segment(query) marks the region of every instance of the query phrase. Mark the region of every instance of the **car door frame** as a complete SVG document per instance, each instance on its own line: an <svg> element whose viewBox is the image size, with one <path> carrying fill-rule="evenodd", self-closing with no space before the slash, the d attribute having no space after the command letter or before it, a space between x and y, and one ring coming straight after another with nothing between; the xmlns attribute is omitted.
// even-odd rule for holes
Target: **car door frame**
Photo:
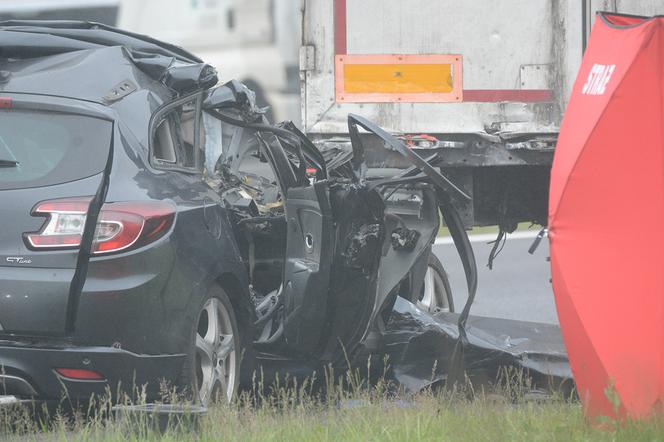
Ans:
<svg viewBox="0 0 664 442"><path fill-rule="evenodd" d="M322 157L310 158L310 151L306 160L304 155L311 146L303 146L302 134L288 129L270 125L249 97L249 90L239 83L231 82L207 93L208 99L204 100L204 110L221 121L239 127L255 130L260 144L275 173L284 198L287 233L282 280L281 296L284 309L282 323L283 342L287 351L293 354L314 356L320 348L327 317L329 288L335 249L335 235L327 179L310 182L301 164L296 169L288 159L285 138L295 150L300 162L309 162L316 166L319 178L326 178L325 165L320 163ZM246 117L240 121L221 112L229 107L237 110ZM215 102L211 99L216 94L224 99Z"/></svg>

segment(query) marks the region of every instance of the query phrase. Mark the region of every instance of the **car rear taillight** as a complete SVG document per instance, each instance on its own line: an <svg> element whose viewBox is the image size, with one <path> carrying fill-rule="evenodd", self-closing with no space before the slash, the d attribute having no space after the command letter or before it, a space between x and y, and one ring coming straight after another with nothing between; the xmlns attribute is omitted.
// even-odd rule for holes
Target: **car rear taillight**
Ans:
<svg viewBox="0 0 664 442"><path fill-rule="evenodd" d="M150 201L152 202L126 202L108 203L103 205L97 223L93 248L95 254L109 253L123 250L133 247L140 247L153 242L162 237L171 230L175 217L175 206L165 202Z"/></svg>
<svg viewBox="0 0 664 442"><path fill-rule="evenodd" d="M12 99L13 98L7 97L0 97L0 109L11 109L13 104Z"/></svg>
<svg viewBox="0 0 664 442"><path fill-rule="evenodd" d="M74 198L70 199L66 199L47 201L38 204L32 211L32 216L48 216L47 221L39 233L27 233L25 236L30 247L34 249L56 249L75 248L79 246L84 227L87 212L91 198Z"/></svg>
<svg viewBox="0 0 664 442"><path fill-rule="evenodd" d="M94 237L92 251L96 255L115 252L143 246L155 241L168 233L175 219L175 207L170 203L159 201L145 201L143 202L121 202L104 204L99 214ZM26 241L31 249L40 250L70 249L79 247L84 229L87 213L91 198L72 198L46 201L38 204L32 211L33 216L46 216L47 220L40 231L25 234Z"/></svg>
<svg viewBox="0 0 664 442"><path fill-rule="evenodd" d="M74 380L93 381L101 381L106 379L102 374L91 370L84 369L62 368L55 368L56 373L65 378Z"/></svg>

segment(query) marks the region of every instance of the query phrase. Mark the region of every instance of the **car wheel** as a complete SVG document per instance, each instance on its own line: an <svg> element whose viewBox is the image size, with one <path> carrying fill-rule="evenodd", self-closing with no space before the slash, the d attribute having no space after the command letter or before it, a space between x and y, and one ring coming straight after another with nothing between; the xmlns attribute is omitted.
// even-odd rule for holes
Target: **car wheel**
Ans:
<svg viewBox="0 0 664 442"><path fill-rule="evenodd" d="M454 307L453 300L448 278L441 262L434 253L430 253L427 268L421 290L416 304L420 309L431 313L446 312L454 312Z"/></svg>
<svg viewBox="0 0 664 442"><path fill-rule="evenodd" d="M190 352L185 370L189 385L193 392L193 399L197 399L202 405L207 405L217 400L231 401L238 389L240 373L240 333L233 307L227 295L221 288L215 287L199 309L194 321Z"/></svg>

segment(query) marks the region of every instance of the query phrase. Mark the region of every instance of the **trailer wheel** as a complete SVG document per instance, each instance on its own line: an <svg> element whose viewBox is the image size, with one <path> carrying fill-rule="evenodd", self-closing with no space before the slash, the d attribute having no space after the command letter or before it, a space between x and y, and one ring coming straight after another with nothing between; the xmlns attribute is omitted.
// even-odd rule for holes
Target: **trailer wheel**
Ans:
<svg viewBox="0 0 664 442"><path fill-rule="evenodd" d="M418 298L417 305L420 309L431 313L448 312L454 312L453 298L447 274L442 264L436 255L432 252L429 256L427 269L421 291Z"/></svg>

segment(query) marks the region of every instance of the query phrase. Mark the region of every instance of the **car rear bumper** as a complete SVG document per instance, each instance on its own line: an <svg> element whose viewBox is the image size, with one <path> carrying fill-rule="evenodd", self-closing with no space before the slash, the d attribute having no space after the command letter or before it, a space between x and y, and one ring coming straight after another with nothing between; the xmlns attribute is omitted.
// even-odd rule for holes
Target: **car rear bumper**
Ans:
<svg viewBox="0 0 664 442"><path fill-rule="evenodd" d="M70 400L87 400L93 395L106 395L109 391L115 398L119 392L133 395L145 387L148 397L155 397L159 392L160 386L166 385L172 387L180 374L185 358L185 354L165 355L142 355L111 347L78 347L74 346L42 347L34 344L24 345L14 342L0 341L0 395L11 395L21 399L58 400L66 397ZM104 380L76 380L63 377L56 373L55 368L70 368L90 370L103 375Z"/></svg>

